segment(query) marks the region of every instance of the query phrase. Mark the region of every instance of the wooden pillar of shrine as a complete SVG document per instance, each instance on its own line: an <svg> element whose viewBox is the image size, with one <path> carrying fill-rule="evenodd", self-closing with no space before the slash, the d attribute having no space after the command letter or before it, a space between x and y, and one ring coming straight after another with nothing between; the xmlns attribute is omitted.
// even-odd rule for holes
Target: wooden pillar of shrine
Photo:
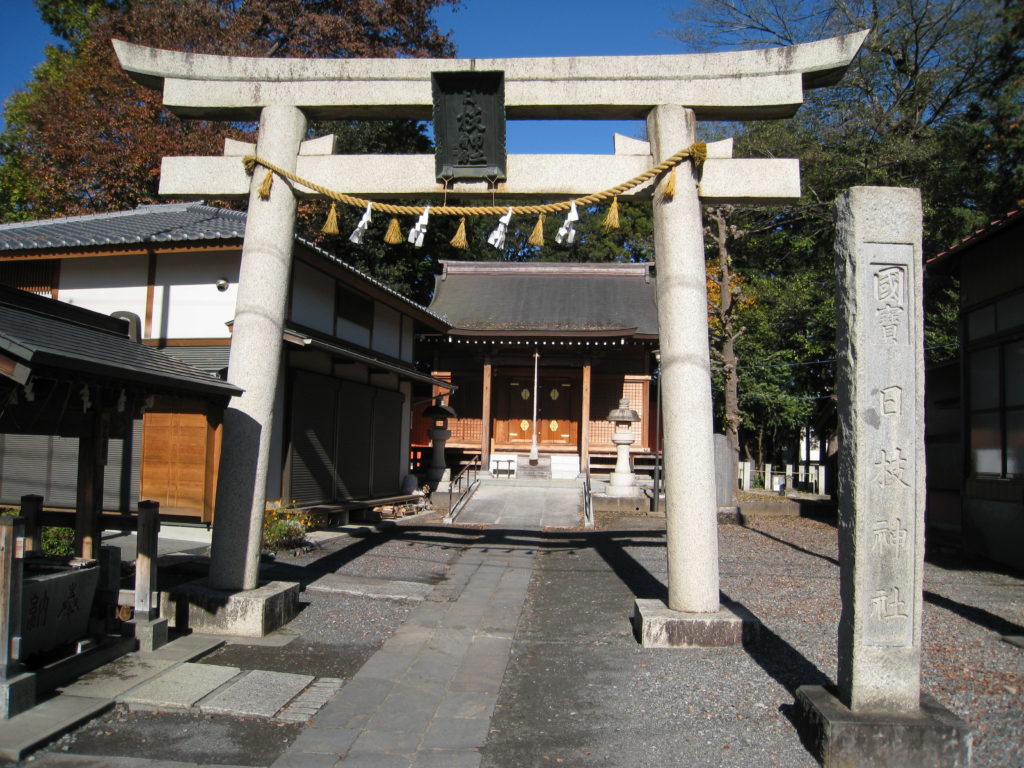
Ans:
<svg viewBox="0 0 1024 768"><path fill-rule="evenodd" d="M589 430L591 395L591 382L592 366L590 361L586 360L583 365L582 374L582 381L579 447L580 453L581 473L585 473L589 464L590 439Z"/></svg>
<svg viewBox="0 0 1024 768"><path fill-rule="evenodd" d="M489 471L490 463L491 424L492 379L493 365L490 357L485 357L483 367L482 401L481 414L481 468L484 472Z"/></svg>

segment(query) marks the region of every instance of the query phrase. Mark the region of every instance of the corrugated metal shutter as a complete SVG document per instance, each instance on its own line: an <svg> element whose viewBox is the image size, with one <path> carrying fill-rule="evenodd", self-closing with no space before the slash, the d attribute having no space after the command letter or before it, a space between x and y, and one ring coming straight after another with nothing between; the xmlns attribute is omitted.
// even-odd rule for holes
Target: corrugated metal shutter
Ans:
<svg viewBox="0 0 1024 768"><path fill-rule="evenodd" d="M402 416L404 396L400 393L302 371L297 371L293 380L292 400L290 474L290 499L303 504L326 503L332 501L347 501L394 494L399 490Z"/></svg>
<svg viewBox="0 0 1024 768"><path fill-rule="evenodd" d="M343 427L339 434L336 468L339 483L336 494L340 500L367 498L370 494L370 472L374 462L372 437L374 415L373 410L374 388L356 383L344 381L341 390L341 407L339 415Z"/></svg>
<svg viewBox="0 0 1024 768"><path fill-rule="evenodd" d="M18 504L22 495L29 494L43 495L45 505L74 507L76 502L77 466L77 439L38 435L5 434L0 437L0 477L2 481L0 488L0 502L7 504Z"/></svg>
<svg viewBox="0 0 1024 768"><path fill-rule="evenodd" d="M187 363L199 369L209 373L216 373L221 370L228 367L230 347L226 346L171 346L160 348L161 352L180 361Z"/></svg>
<svg viewBox="0 0 1024 768"><path fill-rule="evenodd" d="M375 496L395 495L400 489L400 464L402 413L405 398L400 392L377 390L375 394L373 414L373 456L371 493Z"/></svg>
<svg viewBox="0 0 1024 768"><path fill-rule="evenodd" d="M103 509L125 512L136 509L139 500L142 435L142 419L133 421L132 436L127 440L111 438L108 443L108 462L104 471L104 492Z"/></svg>
<svg viewBox="0 0 1024 768"><path fill-rule="evenodd" d="M17 505L22 495L33 493L42 495L47 506L74 508L76 504L78 439L39 435L7 435L0 435L0 503ZM139 492L139 470L141 454L141 421L137 421L133 428L134 439L129 441L127 456L124 439L110 439L108 445L108 463L104 471L103 509L123 511L136 508ZM126 477L126 484L122 487L122 477Z"/></svg>
<svg viewBox="0 0 1024 768"><path fill-rule="evenodd" d="M290 499L303 504L329 503L334 497L338 382L329 378L297 370L292 385Z"/></svg>

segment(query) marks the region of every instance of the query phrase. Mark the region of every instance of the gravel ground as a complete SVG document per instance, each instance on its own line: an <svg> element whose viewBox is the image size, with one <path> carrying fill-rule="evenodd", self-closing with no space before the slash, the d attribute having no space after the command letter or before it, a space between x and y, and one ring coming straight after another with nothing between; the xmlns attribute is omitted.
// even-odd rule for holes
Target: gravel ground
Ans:
<svg viewBox="0 0 1024 768"><path fill-rule="evenodd" d="M830 523L806 518L757 518L748 527L720 526L721 588L726 599L742 604L763 622L761 642L749 649L659 650L639 648L628 621L635 597L665 597L664 520L621 515L599 517L597 531L548 531L536 534L440 527L435 516L419 517L377 534L357 530L303 554L283 556L264 569L263 576L309 582L329 572L436 583L467 546L501 550L524 545L537 552L531 585L495 710L482 764L490 768L553 766L662 768L666 766L777 766L814 768L817 763L800 741L791 720L796 686L830 683L836 673L836 629L839 613L836 527ZM1001 641L1000 634L1024 633L1024 579L948 558L925 565L923 689L975 728L974 768L1024 768L1024 651ZM259 719L163 713L131 713L118 709L57 742L31 762L45 767L47 754L130 756L159 760L171 758L213 764L268 765L295 739L302 726ZM415 603L303 592L304 611L285 630L296 638L282 647L235 643L207 658L210 663L347 678L396 630Z"/></svg>
<svg viewBox="0 0 1024 768"><path fill-rule="evenodd" d="M267 766L280 756L301 731L303 726L262 718L163 712L132 712L121 706L71 733L27 759L25 765L46 766L50 755L132 757L155 761L172 760L215 765ZM231 643L200 660L204 663L349 679L403 622L417 603L305 591L300 595L301 612L283 631L295 638L281 646L258 643ZM458 559L466 544L478 538L479 532L434 534L431 529L440 521L438 515L409 518L381 531L354 529L304 553L285 553L261 568L261 578L291 580L306 584L329 572L430 583L442 580L448 565Z"/></svg>
<svg viewBox="0 0 1024 768"><path fill-rule="evenodd" d="M750 649L650 650L638 648L627 622L634 597L664 597L666 570L663 535L648 518L619 518L602 522L601 532L579 535L574 549L551 547L539 558L485 752L484 765L493 768L563 764L577 766L817 766L799 739L791 719L796 686L831 683L836 673L836 630L839 608L836 528L827 522L798 518L760 519L750 527L720 526L721 588L726 598L742 604L763 622L761 642ZM1020 632L1024 619L1024 579L954 566L926 566L925 593L923 689L976 728L974 767L1024 767L1024 651L1002 642L998 632Z"/></svg>
<svg viewBox="0 0 1024 768"><path fill-rule="evenodd" d="M287 632L296 634L297 638L281 648L261 644L232 643L205 657L203 662L253 669L309 674L319 677L350 678L401 624L416 603L408 601L376 599L304 590L300 598L302 612L287 626ZM327 541L307 552L279 555L273 564L262 569L261 578L299 581L305 585L326 573L409 581L433 584L443 579L447 566L456 560L464 547L450 537L431 542L429 533L413 534L416 529L436 523L433 517L424 516L381 531L358 529Z"/></svg>

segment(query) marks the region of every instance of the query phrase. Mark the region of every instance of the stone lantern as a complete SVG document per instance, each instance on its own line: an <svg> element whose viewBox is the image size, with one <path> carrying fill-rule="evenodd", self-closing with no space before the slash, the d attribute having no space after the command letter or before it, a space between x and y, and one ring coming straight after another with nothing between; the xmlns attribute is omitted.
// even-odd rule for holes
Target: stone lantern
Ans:
<svg viewBox="0 0 1024 768"><path fill-rule="evenodd" d="M629 408L629 398L621 398L618 408L611 410L606 420L614 423L615 427L611 441L616 445L617 457L616 466L610 477L606 492L606 496L624 498L639 496L640 492L630 463L629 446L636 441L632 429L632 424L642 421L637 412Z"/></svg>
<svg viewBox="0 0 1024 768"><path fill-rule="evenodd" d="M424 416L431 419L432 424L427 433L432 442L432 451L431 462L427 472L427 478L431 493L436 490L446 471L445 448L446 441L451 437L451 432L448 428L448 419L456 417L456 412L450 407L446 405L444 395L436 398L435 403L424 410Z"/></svg>

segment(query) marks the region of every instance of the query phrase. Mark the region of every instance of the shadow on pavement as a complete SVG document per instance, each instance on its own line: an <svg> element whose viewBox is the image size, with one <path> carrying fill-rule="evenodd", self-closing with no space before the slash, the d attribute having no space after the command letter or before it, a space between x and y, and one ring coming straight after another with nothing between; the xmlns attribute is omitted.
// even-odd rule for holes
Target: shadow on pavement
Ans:
<svg viewBox="0 0 1024 768"><path fill-rule="evenodd" d="M1019 635L1024 634L1024 627L1003 618L986 610L959 602L924 589L923 596L926 602L954 613L980 626L1002 635Z"/></svg>

